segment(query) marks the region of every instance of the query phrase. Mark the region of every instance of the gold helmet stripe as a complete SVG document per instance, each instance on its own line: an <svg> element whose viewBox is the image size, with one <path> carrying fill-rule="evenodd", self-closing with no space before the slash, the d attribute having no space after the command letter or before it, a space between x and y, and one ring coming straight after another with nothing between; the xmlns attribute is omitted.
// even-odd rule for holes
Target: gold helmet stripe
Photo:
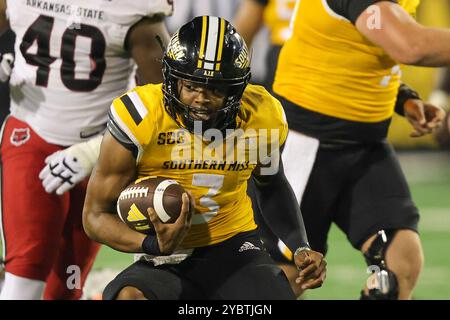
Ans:
<svg viewBox="0 0 450 320"><path fill-rule="evenodd" d="M203 16L202 19L202 31L200 48L198 64L197 63L197 68L202 68L205 54L205 50L206 44L205 46L206 41L206 37L208 28L208 18L207 16Z"/></svg>
<svg viewBox="0 0 450 320"><path fill-rule="evenodd" d="M220 70L221 61L222 55L224 38L225 30L225 20L222 18L220 18L220 30L219 45L217 55L215 70L218 71Z"/></svg>

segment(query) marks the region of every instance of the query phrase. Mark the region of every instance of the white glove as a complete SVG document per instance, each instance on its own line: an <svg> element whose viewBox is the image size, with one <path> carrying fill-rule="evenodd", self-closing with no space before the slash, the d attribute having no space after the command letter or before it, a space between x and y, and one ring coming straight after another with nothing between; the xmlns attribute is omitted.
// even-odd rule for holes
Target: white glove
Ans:
<svg viewBox="0 0 450 320"><path fill-rule="evenodd" d="M88 141L76 144L66 149L54 153L48 156L45 160L46 165L40 172L39 177L42 181L43 187L47 193L52 193L56 190L56 195L61 195L72 188L78 183L86 178L92 171L98 158L100 150L100 146L103 136L98 136Z"/></svg>
<svg viewBox="0 0 450 320"><path fill-rule="evenodd" d="M3 82L7 82L9 79L11 75L14 63L14 55L11 53L0 54L0 81Z"/></svg>

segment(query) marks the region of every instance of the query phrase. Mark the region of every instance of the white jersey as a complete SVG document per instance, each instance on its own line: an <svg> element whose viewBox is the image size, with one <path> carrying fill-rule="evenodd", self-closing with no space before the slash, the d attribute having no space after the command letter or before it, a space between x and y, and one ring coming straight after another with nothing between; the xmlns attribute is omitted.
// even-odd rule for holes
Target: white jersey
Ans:
<svg viewBox="0 0 450 320"><path fill-rule="evenodd" d="M26 122L47 142L65 146L80 142L101 132L106 128L107 113L113 99L126 91L130 75L134 64L124 46L126 36L131 27L145 16L168 15L172 13L172 0L7 0L7 13L11 27L16 35L15 51L16 59L11 81L11 114L20 120Z"/></svg>

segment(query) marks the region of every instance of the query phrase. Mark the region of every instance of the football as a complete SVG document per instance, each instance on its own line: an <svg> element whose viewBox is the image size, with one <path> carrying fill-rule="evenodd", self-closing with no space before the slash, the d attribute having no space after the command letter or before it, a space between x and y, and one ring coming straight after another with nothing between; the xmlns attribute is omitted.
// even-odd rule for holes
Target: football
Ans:
<svg viewBox="0 0 450 320"><path fill-rule="evenodd" d="M182 205L182 195L186 190L174 180L154 176L141 178L132 183L122 191L117 201L117 212L121 220L131 228L142 233L148 234L154 232L154 228L149 218L147 210L150 207L154 209L162 223L173 223L178 217L180 213Z"/></svg>

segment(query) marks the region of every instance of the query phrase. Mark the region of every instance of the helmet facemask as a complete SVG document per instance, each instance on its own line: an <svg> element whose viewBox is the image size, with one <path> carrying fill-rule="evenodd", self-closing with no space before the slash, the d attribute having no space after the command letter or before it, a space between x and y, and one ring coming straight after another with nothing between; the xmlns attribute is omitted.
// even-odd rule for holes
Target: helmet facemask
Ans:
<svg viewBox="0 0 450 320"><path fill-rule="evenodd" d="M201 134L210 129L217 129L224 132L226 129L235 128L236 120L240 107L240 100L247 84L250 74L247 78L240 81L227 81L206 79L195 79L195 77L177 74L177 72L171 72L170 67L165 63L164 70L164 83L163 88L165 100L165 107L167 111L178 124L182 127L193 133L195 127L199 127L199 123L195 126L195 122L201 122ZM198 109L182 102L180 98L180 89L177 80L185 80L190 82L208 87L217 87L225 93L224 104L220 109L209 114L210 118L207 120L197 120L193 114L198 113Z"/></svg>
<svg viewBox="0 0 450 320"><path fill-rule="evenodd" d="M235 128L237 116L239 112L242 95L250 79L250 73L248 51L244 41L230 24L222 18L204 16L196 18L179 29L172 38L163 58L163 81L164 103L166 110L179 126L184 128L193 133L198 133L198 122L201 122L201 133L213 128L224 132L229 128ZM225 96L223 106L212 114L208 120L200 120L194 116L199 114L198 108L186 104L181 101L178 80L185 80L209 89L218 88L221 92L225 92ZM211 23L216 18L223 25L218 30L222 35L223 41L221 47L223 47L222 56L216 61L207 60L207 54L200 54L202 45L200 38L207 22L209 29ZM206 42L213 41L208 38Z"/></svg>

